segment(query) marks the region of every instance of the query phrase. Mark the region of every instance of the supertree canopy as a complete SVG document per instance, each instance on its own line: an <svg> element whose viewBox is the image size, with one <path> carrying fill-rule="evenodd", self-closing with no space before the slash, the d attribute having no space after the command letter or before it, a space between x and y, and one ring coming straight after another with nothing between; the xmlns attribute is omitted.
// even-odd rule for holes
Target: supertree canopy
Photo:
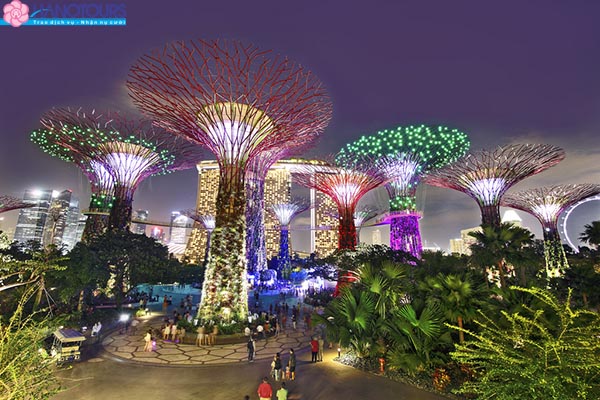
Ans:
<svg viewBox="0 0 600 400"><path fill-rule="evenodd" d="M194 209L182 210L182 214L193 220L198 223L202 224L207 233L206 245L205 250L204 260L203 265L207 265L209 256L212 231L214 230L215 226L215 217L212 215L198 215Z"/></svg>
<svg viewBox="0 0 600 400"><path fill-rule="evenodd" d="M543 229L547 278L561 276L569 266L557 227L559 215L566 209L572 205L588 197L600 194L600 184L566 184L533 189L507 194L502 198L501 205L522 210L531 214L539 220Z"/></svg>
<svg viewBox="0 0 600 400"><path fill-rule="evenodd" d="M354 212L354 221L355 225L358 229L363 225L365 221L371 218L376 215L377 211L377 209L373 207L369 206L364 206Z"/></svg>
<svg viewBox="0 0 600 400"><path fill-rule="evenodd" d="M362 137L358 140L345 146L337 155L336 160L341 163L351 164L367 157L374 158L389 181L385 186L389 195L390 246L395 250L403 250L419 258L422 251L422 246L418 220L420 216L416 204L416 190L422 175L456 160L466 153L470 145L467 135L461 131L443 126L413 125L380 131L373 135Z"/></svg>
<svg viewBox="0 0 600 400"><path fill-rule="evenodd" d="M499 147L492 151L484 150L467 155L453 164L430 172L425 178L425 182L434 186L450 188L463 192L476 200L481 210L483 225L500 226L499 204L502 197L511 186L530 176L541 172L563 160L565 156L565 151L556 146L540 144L517 144Z"/></svg>
<svg viewBox="0 0 600 400"><path fill-rule="evenodd" d="M174 137L162 129L155 126L148 121L127 119L118 113L97 113L93 110L89 112L80 109L56 108L45 113L40 120L44 128L32 133L32 140L50 154L74 163L80 167L90 180L93 194L90 205L90 210L109 211L108 228L122 230L128 229L130 224L133 198L135 191L140 183L149 176L165 174L178 169L191 168L200 157L196 147L185 141Z"/></svg>
<svg viewBox="0 0 600 400"><path fill-rule="evenodd" d="M332 105L322 84L312 74L288 59L237 41L197 40L175 42L141 58L131 69L128 85L133 102L143 111L173 132L209 149L216 157L219 165L220 179L217 197L216 226L212 236L211 254L204 281L199 317L212 320L245 320L247 313L245 242L245 193L244 176L253 159L266 152L278 150L323 131L331 117Z"/></svg>
<svg viewBox="0 0 600 400"><path fill-rule="evenodd" d="M273 204L271 207L271 211L280 223L280 244L278 256L278 267L285 279L289 279L289 275L291 271L291 261L289 249L289 226L294 217L309 208L309 203L303 200L295 200L288 203L283 203Z"/></svg>
<svg viewBox="0 0 600 400"><path fill-rule="evenodd" d="M10 196L1 195L0 198L0 213L2 213L13 210L17 209L28 208L35 205L32 203L26 202L20 199Z"/></svg>

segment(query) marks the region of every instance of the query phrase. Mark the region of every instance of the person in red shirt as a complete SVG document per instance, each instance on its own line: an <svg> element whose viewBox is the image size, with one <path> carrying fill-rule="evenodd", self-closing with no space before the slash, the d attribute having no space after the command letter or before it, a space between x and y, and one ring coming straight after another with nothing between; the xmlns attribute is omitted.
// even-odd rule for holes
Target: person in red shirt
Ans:
<svg viewBox="0 0 600 400"><path fill-rule="evenodd" d="M272 398L273 391L271 386L268 382L268 377L263 377L262 382L259 386L257 392L260 400L271 400Z"/></svg>
<svg viewBox="0 0 600 400"><path fill-rule="evenodd" d="M310 343L312 356L311 362L317 362L317 356L319 349L319 344L317 340L313 337Z"/></svg>

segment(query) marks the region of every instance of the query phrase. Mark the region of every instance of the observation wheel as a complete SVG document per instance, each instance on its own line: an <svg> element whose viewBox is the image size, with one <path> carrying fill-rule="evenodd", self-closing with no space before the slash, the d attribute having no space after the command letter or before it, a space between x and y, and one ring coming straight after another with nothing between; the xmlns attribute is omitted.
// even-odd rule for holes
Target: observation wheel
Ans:
<svg viewBox="0 0 600 400"><path fill-rule="evenodd" d="M574 252L579 253L579 247L574 244L570 238L568 233L567 226L568 219L570 215L575 209L581 205L591 201L600 201L600 195L596 195L584 199L574 204L568 208L563 212L559 218L558 224L558 228L562 238L567 242Z"/></svg>

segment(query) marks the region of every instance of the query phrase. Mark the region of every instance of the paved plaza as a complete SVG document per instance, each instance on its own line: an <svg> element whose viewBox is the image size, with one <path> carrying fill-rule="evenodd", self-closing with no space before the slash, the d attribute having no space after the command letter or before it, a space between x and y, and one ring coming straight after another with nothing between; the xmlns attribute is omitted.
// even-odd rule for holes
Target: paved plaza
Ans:
<svg viewBox="0 0 600 400"><path fill-rule="evenodd" d="M173 365L208 365L247 362L247 342L244 338L240 344L218 345L219 338L217 335L217 344L212 346L207 345L199 346L188 344L183 344L157 339L155 351L151 352L144 352L144 333L150 328L160 328L163 321L164 314L160 313L149 319L143 319L137 329L135 334L127 334L116 331L106 337L102 341L102 346L107 353L116 358L141 363ZM256 340L255 345L256 360L271 360L277 352L287 352L291 347L297 351L308 350L311 334L303 329L294 330L289 325L285 332L280 334L276 337L271 337Z"/></svg>
<svg viewBox="0 0 600 400"><path fill-rule="evenodd" d="M248 363L246 343L219 345L207 346L174 343L157 339L156 351L144 352L143 334L147 329L160 326L165 316L172 312L173 306L164 311L160 310L160 305L156 302L151 316L141 318L135 334L120 332L118 328L106 333L99 342L88 341L83 350L82 361L57 372L65 390L54 397L55 400L130 400L143 399L196 400L204 398L215 400L242 400L246 394L252 399L258 399L256 391L262 377L269 376L271 361L276 352L281 352L283 365L287 363L290 348L294 348L297 355L297 380L286 382L289 390L289 399L329 399L397 399L440 400L445 398L425 391L343 365L333 360L337 355L336 349L325 349L323 362L310 363L309 341L313 332L304 330L302 324L294 331L289 320L285 332L275 337L256 340L256 362ZM262 296L263 308L278 300L277 296ZM289 304L297 304L298 298L288 299ZM271 381L274 389L279 389L279 382ZM173 304L177 304L179 297L175 292Z"/></svg>

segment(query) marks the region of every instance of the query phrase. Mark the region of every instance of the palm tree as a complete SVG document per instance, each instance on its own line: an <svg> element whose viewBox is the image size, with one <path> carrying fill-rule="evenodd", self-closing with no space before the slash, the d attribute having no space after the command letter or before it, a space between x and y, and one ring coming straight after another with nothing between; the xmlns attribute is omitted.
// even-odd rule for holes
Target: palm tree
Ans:
<svg viewBox="0 0 600 400"><path fill-rule="evenodd" d="M359 285L374 295L376 303L376 309L380 317L385 319L388 313L399 301L401 297L405 295L406 281L406 266L390 261L383 261L378 267L374 263L368 262L363 264L358 268Z"/></svg>
<svg viewBox="0 0 600 400"><path fill-rule="evenodd" d="M600 221L594 221L589 224L584 225L584 232L582 232L579 238L580 240L594 246L597 250L600 245Z"/></svg>
<svg viewBox="0 0 600 400"><path fill-rule="evenodd" d="M451 342L449 331L442 326L443 316L439 304L414 301L410 304L406 304L394 312L392 317L387 320L383 327L390 337L392 342L389 357L389 363L391 367L402 369L410 373L426 368L443 361L436 350L442 345Z"/></svg>
<svg viewBox="0 0 600 400"><path fill-rule="evenodd" d="M439 304L446 318L453 323L457 323L460 328L459 333L459 342L464 343L464 322L472 320L475 316L477 311L481 291L474 287L469 274L464 277L456 275L446 275L438 274L437 276L428 278L420 284L420 289L427 292L427 302L435 302Z"/></svg>
<svg viewBox="0 0 600 400"><path fill-rule="evenodd" d="M506 270L508 265L512 264L521 268L520 273L521 284L525 285L526 278L524 265L531 256L524 250L533 244L533 234L527 230L509 223L503 223L498 227L487 225L482 225L482 230L470 233L468 234L476 239L477 243L471 245L472 259L475 263L484 266L496 266L499 273L501 287L506 287Z"/></svg>

